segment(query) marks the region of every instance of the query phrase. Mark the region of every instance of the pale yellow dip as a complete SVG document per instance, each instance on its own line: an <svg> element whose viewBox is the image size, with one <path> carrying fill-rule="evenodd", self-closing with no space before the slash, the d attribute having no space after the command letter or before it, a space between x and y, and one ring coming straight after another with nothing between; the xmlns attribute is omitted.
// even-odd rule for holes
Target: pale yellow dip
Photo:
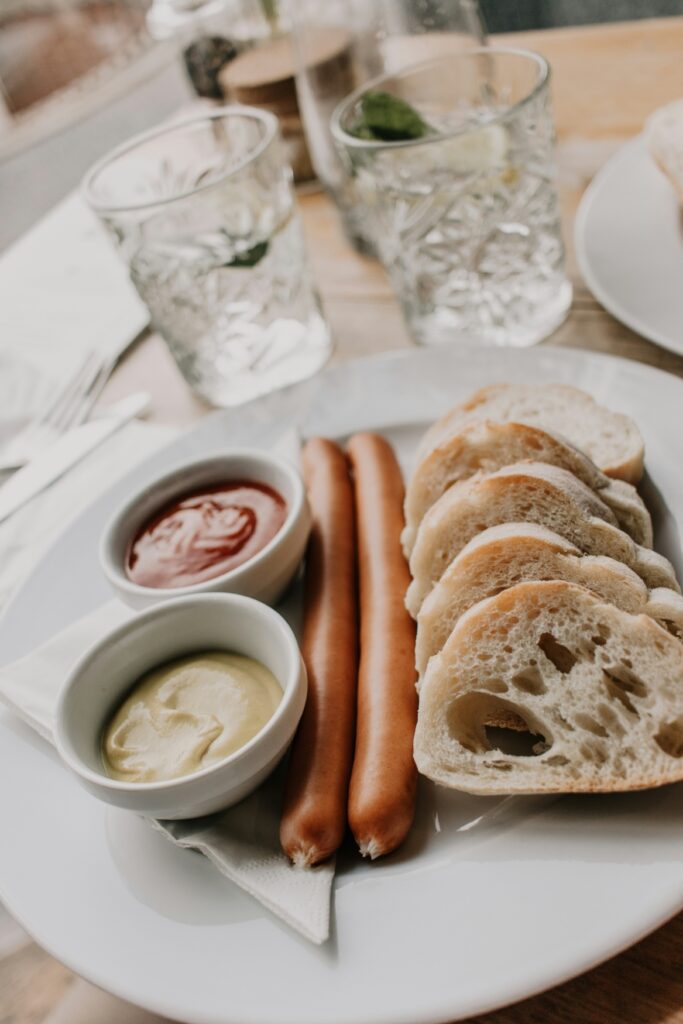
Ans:
<svg viewBox="0 0 683 1024"><path fill-rule="evenodd" d="M132 782L151 782L182 777L219 762L245 745L272 717L282 698L282 690L273 674L262 664L247 657L218 651L185 657L162 665L141 678L105 728L103 740L103 753L106 771L112 778Z"/></svg>

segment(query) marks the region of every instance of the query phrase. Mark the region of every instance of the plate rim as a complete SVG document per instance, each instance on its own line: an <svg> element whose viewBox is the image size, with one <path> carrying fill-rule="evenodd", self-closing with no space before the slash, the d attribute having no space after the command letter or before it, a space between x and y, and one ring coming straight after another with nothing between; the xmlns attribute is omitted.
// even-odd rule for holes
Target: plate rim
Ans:
<svg viewBox="0 0 683 1024"><path fill-rule="evenodd" d="M603 366L614 364L630 369L637 368L638 372L651 377L672 380L683 387L683 377L667 369L629 357L575 346L554 344L551 338L535 346L521 349L473 344L460 344L456 347L412 345L404 348L387 350L330 364L324 367L315 375L255 397L238 406L213 409L177 432L110 485L74 517L67 522L48 546L41 551L40 556L14 591L0 612L0 638L5 620L12 611L22 592L39 569L41 563L61 541L81 516L87 515L94 502L109 493L132 472L140 469L161 455L183 438L190 438L212 421L217 421L225 415L257 405L274 395L285 394L329 376L335 376L363 364L401 361L426 355L435 358L443 353L451 354L454 359L459 355L507 352L522 360L533 362L535 357L571 363L591 362ZM11 662L0 660L0 669Z"/></svg>
<svg viewBox="0 0 683 1024"><path fill-rule="evenodd" d="M572 981L605 964L639 943L683 912L683 895L677 908L662 910L634 936L618 943L605 943L603 952L594 956L587 956L581 964L560 975L555 972L538 970L536 979L531 987L520 982L518 986L513 986L509 996L492 1000L488 1003L476 1002L464 1006L455 1013L445 1007L437 1018L430 1010L423 1014L412 1011L400 1017L393 1013L389 1016L373 1018L380 1024L456 1024L476 1016L493 1013L539 996ZM216 1024L215 1016L201 1014L192 1020L179 1016L172 1005L163 1001L163 997L153 1001L138 997L132 998L123 985L115 986L97 976L97 972L83 972L68 959L63 958L48 944L43 944L32 929L13 911L0 885L0 899L33 941L59 963L80 978L109 994L149 1013L167 1018L177 1024ZM225 1017L225 1024L271 1024L270 1019L253 1016L246 1017L241 1013L238 1022L235 1018ZM282 1024L296 1024L296 1017L282 1017ZM349 1018L333 1018L344 1024L350 1024Z"/></svg>
<svg viewBox="0 0 683 1024"><path fill-rule="evenodd" d="M599 949L562 973L553 968L537 969L532 981L520 982L487 1002L479 1001L468 1006L461 1003L460 1009L453 1010L444 1005L438 1016L431 1010L421 1014L412 1011L408 1020L414 1024L445 1024L477 1014L487 1013L531 997L570 980L612 958L630 947L677 915L683 908L683 893L678 903L662 897L645 924L617 941L609 936L599 945ZM40 939L40 929L27 922L12 909L12 900L7 895L4 883L0 878L0 896L31 937L56 959L77 974L98 986L153 1013L163 1014L173 1020L186 1019L177 1016L173 1007L164 1003L163 993L151 1001L126 988L125 981L118 985L92 971L85 971L70 957L64 958L51 942L45 943ZM617 363L624 369L647 378L665 376L683 388L683 380L672 373L628 358L573 348L548 347L527 350L522 358L532 363L537 359L547 358L560 365L578 367L581 363L606 365ZM352 365L365 364L369 362L391 362L418 357L421 350L413 348L379 353L368 357L347 361L328 368L324 373L336 375ZM219 418L223 414L219 411L203 418L188 430L182 431L157 451L138 464L138 468L150 462L176 443L179 437L186 437L205 425L208 419ZM61 532L19 587L2 615L2 619L39 567L43 559L61 539ZM400 1024L395 1013L389 1017L372 1017L376 1024ZM198 1014L192 1024L215 1024L215 1016ZM261 1017L246 1018L242 1013L239 1024L261 1024ZM463 347L451 356L457 363L457 355L463 352ZM468 346L481 354L481 346ZM122 483L127 473L111 486ZM261 403L264 398L255 398L254 403ZM81 514L88 514L90 504ZM73 521L65 529L72 529Z"/></svg>
<svg viewBox="0 0 683 1024"><path fill-rule="evenodd" d="M574 246L579 270L588 289L603 308L619 322L646 340L679 356L683 356L683 340L679 343L672 341L670 337L644 323L638 316L631 313L601 284L594 271L588 254L587 235L588 224L593 207L599 196L605 180L614 172L619 163L624 162L635 152L646 146L646 136L642 132L628 140L615 151L592 178L581 198L574 222Z"/></svg>

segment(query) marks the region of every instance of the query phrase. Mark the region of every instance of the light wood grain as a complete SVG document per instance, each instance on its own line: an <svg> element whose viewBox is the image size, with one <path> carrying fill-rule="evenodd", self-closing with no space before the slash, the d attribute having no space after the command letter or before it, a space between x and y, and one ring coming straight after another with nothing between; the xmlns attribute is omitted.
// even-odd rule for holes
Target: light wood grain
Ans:
<svg viewBox="0 0 683 1024"><path fill-rule="evenodd" d="M656 107L683 95L683 62L681 58L681 43L683 36L680 19L658 19L596 27L586 26L497 36L496 42L523 46L540 52L551 62L556 124L560 138L575 135L585 138L608 138L631 135L639 131L645 118Z"/></svg>
<svg viewBox="0 0 683 1024"><path fill-rule="evenodd" d="M73 977L69 971L33 943L0 961L0 1024L40 1024L50 1010L69 989Z"/></svg>
<svg viewBox="0 0 683 1024"><path fill-rule="evenodd" d="M570 317L547 344L584 348L633 358L683 376L683 358L657 348L618 323L597 304L578 277L572 243L573 219L582 190L618 142L640 132L644 118L657 106L683 95L683 18L618 25L567 29L500 37L503 41L537 49L549 59L553 68L553 88L558 131L565 235L570 271L575 291ZM546 994L476 1020L481 1024L683 1024L683 915L638 945L601 967ZM336 341L335 362L411 345L383 269L353 252L346 242L331 204L322 194L303 197L301 205L313 266ZM114 398L141 386L150 389L154 399L153 418L182 425L194 421L206 410L190 395L160 340L152 336L142 342L125 360L110 383L106 397ZM0 1024L32 1024L62 996L69 974L32 945L0 965Z"/></svg>
<svg viewBox="0 0 683 1024"><path fill-rule="evenodd" d="M472 1019L471 1024L681 1024L683 1017L683 914L622 955L570 982L554 989L544 995L491 1014Z"/></svg>

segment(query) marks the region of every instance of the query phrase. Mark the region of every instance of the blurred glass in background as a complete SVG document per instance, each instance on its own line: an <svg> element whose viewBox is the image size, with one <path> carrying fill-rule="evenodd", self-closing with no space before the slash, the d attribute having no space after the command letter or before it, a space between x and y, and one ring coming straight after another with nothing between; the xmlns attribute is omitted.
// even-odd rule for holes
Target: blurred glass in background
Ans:
<svg viewBox="0 0 683 1024"><path fill-rule="evenodd" d="M349 171L359 215L387 268L414 341L426 345L470 343L524 347L541 341L561 323L568 311L573 290L565 275L559 204L555 179L554 129L549 92L549 66L541 56L528 52L498 48L469 51L433 58L368 83L343 103L333 115L332 130Z"/></svg>
<svg viewBox="0 0 683 1024"><path fill-rule="evenodd" d="M394 72L426 57L480 46L484 38L484 30L475 0L324 0L290 0L287 9L290 15L297 59L297 86L300 107L313 166L319 179L339 207L349 239L362 251L374 252L375 246L348 166L342 161L331 136L330 121L336 106L359 86L384 72Z"/></svg>
<svg viewBox="0 0 683 1024"><path fill-rule="evenodd" d="M312 279L277 118L256 108L226 107L153 130L129 141L98 162L85 179L84 196L110 232L128 266L133 284L148 307L153 325L164 338L185 379L202 398L214 405L234 405L313 374L325 363L331 351L331 338Z"/></svg>

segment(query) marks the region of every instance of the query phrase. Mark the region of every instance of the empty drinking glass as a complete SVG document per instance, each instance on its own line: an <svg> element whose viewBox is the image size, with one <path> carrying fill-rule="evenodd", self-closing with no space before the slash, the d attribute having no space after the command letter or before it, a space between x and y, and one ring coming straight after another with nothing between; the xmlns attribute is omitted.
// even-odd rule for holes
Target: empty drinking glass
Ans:
<svg viewBox="0 0 683 1024"><path fill-rule="evenodd" d="M333 114L332 131L347 163L368 229L388 270L415 341L426 344L454 343L460 340L522 347L540 341L560 324L568 312L572 291L565 274L559 205L555 181L554 132L549 93L549 66L541 56L520 50L482 49L430 60L390 76L379 77L351 95Z"/></svg>
<svg viewBox="0 0 683 1024"><path fill-rule="evenodd" d="M311 277L291 182L291 171L284 159L275 116L264 111L236 105L150 131L126 143L96 164L83 182L86 198L113 236L128 266L134 285L148 307L154 327L161 333L186 380L203 398L216 405L232 405L313 374L325 363L331 351L331 338Z"/></svg>

